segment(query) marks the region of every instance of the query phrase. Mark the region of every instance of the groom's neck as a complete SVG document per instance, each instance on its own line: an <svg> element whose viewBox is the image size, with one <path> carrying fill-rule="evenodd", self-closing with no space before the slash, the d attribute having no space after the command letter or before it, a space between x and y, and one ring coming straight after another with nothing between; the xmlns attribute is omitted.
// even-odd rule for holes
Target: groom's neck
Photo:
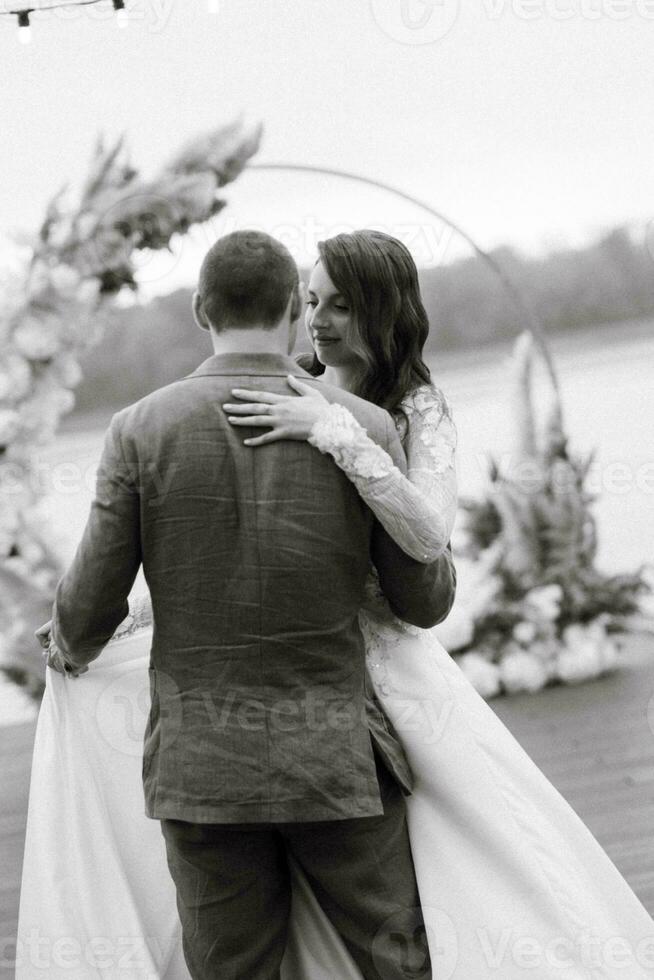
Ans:
<svg viewBox="0 0 654 980"><path fill-rule="evenodd" d="M288 329L268 329L256 327L247 327L249 328L223 330L219 333L213 331L210 332L215 355L234 353L242 354L255 353L265 353L286 355L290 354Z"/></svg>

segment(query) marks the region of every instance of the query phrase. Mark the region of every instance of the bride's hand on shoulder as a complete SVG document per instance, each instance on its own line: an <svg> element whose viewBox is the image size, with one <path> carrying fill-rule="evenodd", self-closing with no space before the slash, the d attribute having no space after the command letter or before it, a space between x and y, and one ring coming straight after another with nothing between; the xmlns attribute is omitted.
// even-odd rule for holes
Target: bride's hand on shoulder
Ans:
<svg viewBox="0 0 654 980"><path fill-rule="evenodd" d="M244 444L253 447L284 439L303 441L308 439L315 424L330 406L326 398L314 387L290 375L287 378L287 383L300 396L292 395L286 396L270 392L247 389L232 389L232 396L240 401L236 403L226 403L222 406L228 416L228 420L233 426L264 427L269 430L260 436L243 440Z"/></svg>

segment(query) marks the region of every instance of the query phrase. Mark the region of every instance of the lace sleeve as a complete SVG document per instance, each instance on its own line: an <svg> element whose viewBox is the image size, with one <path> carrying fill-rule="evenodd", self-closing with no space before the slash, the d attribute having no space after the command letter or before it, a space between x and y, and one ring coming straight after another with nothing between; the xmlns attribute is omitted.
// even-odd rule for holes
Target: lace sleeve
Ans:
<svg viewBox="0 0 654 980"><path fill-rule="evenodd" d="M449 407L442 393L432 385L425 385L413 392L402 404L397 423L403 430L403 439L409 472L406 477L394 465L389 455L371 439L348 410L339 404L333 404L313 426L309 442L324 453L329 453L354 484L362 497L391 536L408 555L424 563L435 561L445 550L453 528L457 504L456 474L455 470L456 430Z"/></svg>

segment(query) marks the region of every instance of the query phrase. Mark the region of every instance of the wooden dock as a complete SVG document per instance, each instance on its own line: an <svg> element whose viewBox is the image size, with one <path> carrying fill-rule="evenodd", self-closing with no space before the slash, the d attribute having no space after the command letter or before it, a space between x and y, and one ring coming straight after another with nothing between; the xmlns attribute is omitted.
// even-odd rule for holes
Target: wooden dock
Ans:
<svg viewBox="0 0 654 980"><path fill-rule="evenodd" d="M490 703L532 757L571 804L599 840L650 913L654 915L654 644L653 638L629 642L628 665L616 673L585 686L552 688L537 695L498 699ZM12 943L15 938L34 725L26 724L0 729L0 959L0 980L14 980Z"/></svg>
<svg viewBox="0 0 654 980"><path fill-rule="evenodd" d="M17 927L19 888L22 865L32 751L35 728L33 723L0 728L0 947L0 980L13 980L15 948L9 944L15 940Z"/></svg>

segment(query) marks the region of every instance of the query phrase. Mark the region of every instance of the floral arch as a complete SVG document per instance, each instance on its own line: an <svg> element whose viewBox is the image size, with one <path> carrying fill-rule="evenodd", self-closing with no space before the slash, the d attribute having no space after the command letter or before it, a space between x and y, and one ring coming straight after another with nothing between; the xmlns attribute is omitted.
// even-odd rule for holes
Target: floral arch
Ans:
<svg viewBox="0 0 654 980"><path fill-rule="evenodd" d="M0 287L0 663L15 663L15 679L30 683L31 673L20 666L34 646L32 627L19 612L28 591L47 611L61 568L48 540L34 468L34 449L52 439L62 416L74 406L73 390L81 379L78 355L100 337L119 291L136 288L135 269L139 252L169 248L173 236L210 219L226 205L219 191L246 168L312 172L371 184L403 198L453 228L499 276L525 318L526 331L516 346L516 425L521 452L539 475L538 493L528 493L491 464L488 495L481 500L463 502L464 522L458 538L459 559L468 565L467 601L460 603L449 630L448 646L485 697L504 691L535 690L555 681L575 681L598 675L616 664L617 647L610 634L626 628L646 587L642 571L629 576L605 576L595 569L596 532L583 482L590 462L570 455L564 433L557 376L539 321L493 257L482 251L467 233L434 208L394 187L353 173L303 165L249 163L259 148L261 129L246 130L239 120L189 144L151 180L143 179L126 158L122 139L109 149L99 142L81 195L72 203L59 193L51 203L35 244L18 252ZM531 398L530 379L535 353L543 358L554 395L546 419L539 424Z"/></svg>

